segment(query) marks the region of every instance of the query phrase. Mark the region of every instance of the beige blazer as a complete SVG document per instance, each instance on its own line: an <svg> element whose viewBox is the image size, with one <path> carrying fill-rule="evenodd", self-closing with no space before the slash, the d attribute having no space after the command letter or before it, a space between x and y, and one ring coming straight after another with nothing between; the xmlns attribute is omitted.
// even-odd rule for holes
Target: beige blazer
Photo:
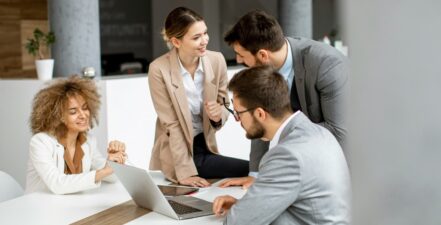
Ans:
<svg viewBox="0 0 441 225"><path fill-rule="evenodd" d="M191 115L187 98L180 71L177 50L172 48L172 50L153 61L149 66L148 79L151 96L157 115L155 138L150 163L150 169L162 171L167 179L175 182L198 174L196 167L193 161L193 129ZM222 54L217 52L207 51L206 55L201 58L204 71L204 88L203 95L204 101L215 101L222 103L223 96L229 102L229 98L227 92L228 79L226 69L226 63ZM222 127L228 117L228 111L224 108L222 118L222 125L217 127L213 127L204 109L203 112L203 131L209 150L214 153L218 154L217 146L215 136L215 132Z"/></svg>

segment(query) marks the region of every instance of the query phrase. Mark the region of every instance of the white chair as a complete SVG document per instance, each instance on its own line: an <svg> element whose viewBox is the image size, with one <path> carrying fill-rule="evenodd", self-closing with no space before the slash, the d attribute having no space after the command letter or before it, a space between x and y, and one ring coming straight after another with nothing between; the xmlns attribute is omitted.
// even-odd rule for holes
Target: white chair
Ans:
<svg viewBox="0 0 441 225"><path fill-rule="evenodd" d="M24 194L23 188L21 187L13 177L6 173L0 170L0 202L6 201L20 196Z"/></svg>

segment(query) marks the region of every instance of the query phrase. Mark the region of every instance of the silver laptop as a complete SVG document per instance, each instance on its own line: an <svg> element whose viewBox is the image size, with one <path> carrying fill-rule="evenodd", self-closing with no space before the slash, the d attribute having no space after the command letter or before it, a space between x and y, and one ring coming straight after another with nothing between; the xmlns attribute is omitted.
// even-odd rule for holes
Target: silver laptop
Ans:
<svg viewBox="0 0 441 225"><path fill-rule="evenodd" d="M190 196L185 195L177 196L164 196L163 194L157 186L148 171L138 168L126 165L123 165L109 161L109 162L115 173L134 201L138 206L143 207L172 218L179 220L210 215L212 215L212 203L207 201Z"/></svg>

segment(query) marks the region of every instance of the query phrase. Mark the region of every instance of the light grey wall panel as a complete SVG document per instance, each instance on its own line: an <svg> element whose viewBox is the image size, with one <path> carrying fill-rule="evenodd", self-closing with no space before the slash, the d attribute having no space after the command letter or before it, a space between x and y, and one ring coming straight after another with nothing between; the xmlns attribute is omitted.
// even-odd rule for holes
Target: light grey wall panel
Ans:
<svg viewBox="0 0 441 225"><path fill-rule="evenodd" d="M351 79L352 92L351 97L351 118L349 134L349 147L354 187L354 225L412 225L416 224L433 225L441 225L441 175L440 171L441 147L441 69L440 65L441 61L441 2L436 0L424 0L420 1L406 0L385 1L381 0L362 1L344 0L346 35L349 41L349 54L352 66Z"/></svg>

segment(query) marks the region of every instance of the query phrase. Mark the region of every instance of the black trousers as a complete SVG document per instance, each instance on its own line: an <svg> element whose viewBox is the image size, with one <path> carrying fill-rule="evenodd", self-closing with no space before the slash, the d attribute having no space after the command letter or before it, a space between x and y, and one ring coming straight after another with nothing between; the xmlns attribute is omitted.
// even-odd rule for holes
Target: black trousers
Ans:
<svg viewBox="0 0 441 225"><path fill-rule="evenodd" d="M248 161L230 157L223 156L216 154L214 154L208 150L205 139L202 132L194 137L193 144L193 157L199 176L206 179L215 178L240 177L247 176L249 172L249 163Z"/></svg>

